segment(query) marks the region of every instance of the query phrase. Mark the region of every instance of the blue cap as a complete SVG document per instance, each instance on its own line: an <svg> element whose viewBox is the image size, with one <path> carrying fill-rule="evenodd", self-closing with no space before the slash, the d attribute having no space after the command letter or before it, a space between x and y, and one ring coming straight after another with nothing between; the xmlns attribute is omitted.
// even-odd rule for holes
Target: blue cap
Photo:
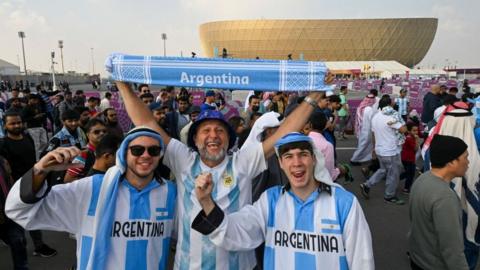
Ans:
<svg viewBox="0 0 480 270"><path fill-rule="evenodd" d="M162 103L158 102L154 102L150 104L149 107L150 110L153 111L161 109L162 105Z"/></svg>
<svg viewBox="0 0 480 270"><path fill-rule="evenodd" d="M212 90L210 90L206 92L206 97L215 96L215 92Z"/></svg>
<svg viewBox="0 0 480 270"><path fill-rule="evenodd" d="M307 142L312 143L312 139L309 137L299 132L292 132L285 135L276 142L274 146L275 150L278 156L278 151L279 147L284 145L287 144L295 142Z"/></svg>
<svg viewBox="0 0 480 270"><path fill-rule="evenodd" d="M205 110L200 113L195 122L191 126L189 130L188 135L187 145L196 151L198 150L196 146L193 138L197 131L198 126L203 122L209 120L217 120L223 123L227 130L229 135L229 139L228 150L232 148L234 145L237 137L234 130L226 120L221 112L214 110Z"/></svg>

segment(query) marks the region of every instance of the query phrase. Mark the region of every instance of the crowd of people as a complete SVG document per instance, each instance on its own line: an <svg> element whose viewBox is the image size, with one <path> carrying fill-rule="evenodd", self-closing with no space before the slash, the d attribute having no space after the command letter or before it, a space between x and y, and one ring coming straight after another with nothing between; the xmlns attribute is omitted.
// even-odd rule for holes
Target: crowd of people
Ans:
<svg viewBox="0 0 480 270"><path fill-rule="evenodd" d="M87 97L82 90L51 91L39 84L34 91L18 86L1 96L3 136L0 142L0 237L11 249L14 269L28 269L25 230L29 232L35 245L35 256L52 257L57 251L43 242L41 230L67 231L77 239L77 262L71 262L77 269L166 269L172 255L174 269L301 269L374 269L371 233L357 198L341 186L354 181L351 168L360 167L366 181L360 184L361 194L368 200L375 185L385 180L384 202L394 205L406 204L397 194L400 180L405 179L402 192L408 195L411 223L409 239L409 256L412 269L474 269L478 260L480 242L477 238L480 170L471 164L480 164L478 129L480 117L475 112L475 93L435 84L424 98L422 113L411 109L407 91L403 88L398 96L383 94L376 89L371 89L354 112L349 107L347 86L342 86L335 92L290 93L282 92L251 92L246 99L244 111L227 119L221 112L228 102L222 91L206 90L203 104L193 105L193 96L186 88L163 87L156 96L147 84L131 86L122 82L115 82L132 125L126 131L120 126L110 91L101 98ZM349 139L348 122L352 122L358 145L348 164L338 162L336 141Z"/></svg>

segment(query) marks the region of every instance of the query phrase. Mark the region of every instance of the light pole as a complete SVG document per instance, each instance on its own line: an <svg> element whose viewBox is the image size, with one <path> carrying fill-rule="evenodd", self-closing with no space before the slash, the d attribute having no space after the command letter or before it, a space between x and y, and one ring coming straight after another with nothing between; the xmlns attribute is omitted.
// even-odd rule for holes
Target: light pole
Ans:
<svg viewBox="0 0 480 270"><path fill-rule="evenodd" d="M92 69L92 74L95 74L95 70L94 59L94 49L93 47L89 49L91 49L91 53Z"/></svg>
<svg viewBox="0 0 480 270"><path fill-rule="evenodd" d="M162 33L161 37L164 43L164 58L166 55L166 45L167 35L166 33Z"/></svg>
<svg viewBox="0 0 480 270"><path fill-rule="evenodd" d="M65 74L64 67L63 50L63 40L59 40L58 43L58 47L60 48L61 56L62 72L64 74Z"/></svg>
<svg viewBox="0 0 480 270"><path fill-rule="evenodd" d="M24 63L24 72L25 76L27 75L26 62L25 52L24 45L24 38L26 37L25 32L21 31L19 31L18 34L19 38L21 38L22 44L23 59Z"/></svg>
<svg viewBox="0 0 480 270"><path fill-rule="evenodd" d="M51 53L51 65L52 75L53 87L53 91L56 91L57 90L55 78L55 73L54 66L55 62L54 61L55 53L53 50Z"/></svg>

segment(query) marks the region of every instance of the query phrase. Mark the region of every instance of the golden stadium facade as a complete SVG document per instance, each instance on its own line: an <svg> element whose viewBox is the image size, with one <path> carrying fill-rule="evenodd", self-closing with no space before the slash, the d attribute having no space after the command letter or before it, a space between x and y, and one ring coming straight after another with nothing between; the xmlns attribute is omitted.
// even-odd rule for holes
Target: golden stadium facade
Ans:
<svg viewBox="0 0 480 270"><path fill-rule="evenodd" d="M434 18L393 18L391 19L345 19L323 20L239 20L210 22L200 25L200 38L203 51L207 57L221 56L223 48L227 48L227 56L235 58L286 59L289 54L295 59L318 61L384 61L393 60L408 66L416 65L424 58L432 43L437 29L438 19Z"/></svg>

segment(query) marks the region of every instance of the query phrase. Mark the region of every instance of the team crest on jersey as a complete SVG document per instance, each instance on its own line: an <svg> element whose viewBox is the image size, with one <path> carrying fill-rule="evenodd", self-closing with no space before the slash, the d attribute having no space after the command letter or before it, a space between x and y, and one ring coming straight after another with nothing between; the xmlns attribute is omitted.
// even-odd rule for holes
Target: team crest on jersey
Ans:
<svg viewBox="0 0 480 270"><path fill-rule="evenodd" d="M234 182L233 177L229 175L226 172L223 176L223 183L225 187L230 187L232 186Z"/></svg>

